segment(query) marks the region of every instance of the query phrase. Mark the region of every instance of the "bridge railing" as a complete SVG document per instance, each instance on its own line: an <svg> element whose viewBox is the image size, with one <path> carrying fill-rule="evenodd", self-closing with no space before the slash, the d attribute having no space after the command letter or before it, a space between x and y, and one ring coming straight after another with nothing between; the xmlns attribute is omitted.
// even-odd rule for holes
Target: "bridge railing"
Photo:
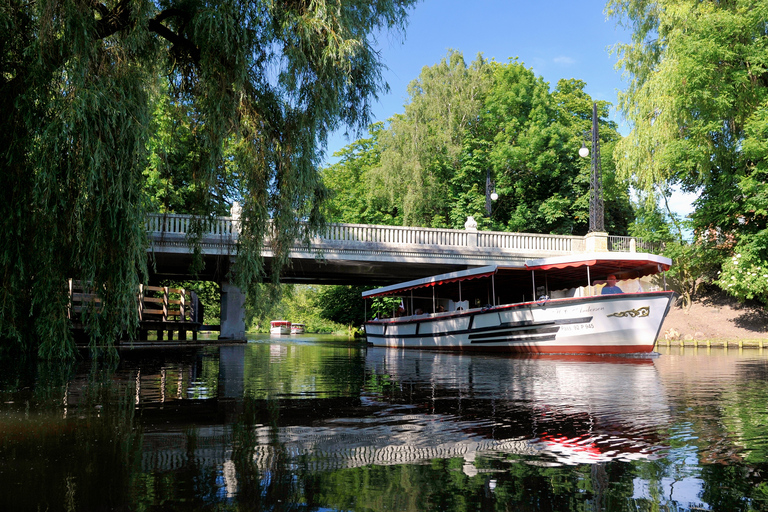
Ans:
<svg viewBox="0 0 768 512"><path fill-rule="evenodd" d="M646 252L654 254L660 254L664 248L664 244L657 242L647 242L637 237L617 236L612 236L608 236L608 250L614 252Z"/></svg>
<svg viewBox="0 0 768 512"><path fill-rule="evenodd" d="M584 237L578 236L464 230L378 225L332 223L326 226L315 238L317 244L376 243L403 245L420 245L508 250L513 251L538 251L566 253L581 252L585 250ZM186 235L192 231L194 219L192 215L178 214L150 214L147 218L147 231L152 235L172 234L177 235ZM237 237L239 230L239 221L231 217L202 218L203 225L202 236L230 237L234 241ZM621 252L633 252L637 250L652 252L659 247L653 247L634 237L608 236L608 251Z"/></svg>
<svg viewBox="0 0 768 512"><path fill-rule="evenodd" d="M571 252L576 250L576 245L581 244L583 238L576 236L548 235L500 232L478 232L478 247L482 247L515 250L528 250L562 252Z"/></svg>
<svg viewBox="0 0 768 512"><path fill-rule="evenodd" d="M194 216L185 214L148 214L146 222L146 228L149 233L164 233L185 235L193 231ZM197 220L203 224L202 235L224 235L226 236L237 235L239 222L229 217L216 217L212 218L200 218Z"/></svg>
<svg viewBox="0 0 768 512"><path fill-rule="evenodd" d="M423 228L379 225L347 224L329 224L321 234L321 240L335 242L363 242L449 246L468 246L468 232L456 230L432 228Z"/></svg>

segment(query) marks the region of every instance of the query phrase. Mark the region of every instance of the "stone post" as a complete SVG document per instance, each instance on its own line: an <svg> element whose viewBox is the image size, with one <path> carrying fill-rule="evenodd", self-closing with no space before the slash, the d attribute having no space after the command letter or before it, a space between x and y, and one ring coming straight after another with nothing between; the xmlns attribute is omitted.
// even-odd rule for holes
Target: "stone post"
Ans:
<svg viewBox="0 0 768 512"><path fill-rule="evenodd" d="M585 235L586 252L608 252L608 233L604 232L590 232Z"/></svg>
<svg viewBox="0 0 768 512"><path fill-rule="evenodd" d="M221 299L220 334L219 339L245 340L245 313L244 309L245 299L245 294L236 286L228 282L223 282L221 285Z"/></svg>
<svg viewBox="0 0 768 512"><path fill-rule="evenodd" d="M467 247L477 247L478 241L477 227L477 223L473 216L468 216L465 225L465 230L468 231L467 238Z"/></svg>

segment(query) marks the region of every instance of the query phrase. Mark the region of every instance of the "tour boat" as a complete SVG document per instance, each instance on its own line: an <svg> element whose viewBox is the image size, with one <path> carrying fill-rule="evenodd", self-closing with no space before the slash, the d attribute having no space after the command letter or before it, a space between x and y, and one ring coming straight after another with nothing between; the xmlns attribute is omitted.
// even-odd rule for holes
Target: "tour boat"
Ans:
<svg viewBox="0 0 768 512"><path fill-rule="evenodd" d="M363 298L390 296L401 298L391 318L376 318L365 322L367 342L374 346L465 351L473 350L530 353L596 354L645 353L652 351L675 293L667 290L663 274L672 265L669 258L645 253L613 253L605 252L529 260L519 264L485 266L406 282L363 292ZM622 293L601 294L602 285L611 276L618 280Z"/></svg>
<svg viewBox="0 0 768 512"><path fill-rule="evenodd" d="M273 334L284 335L291 334L291 322L282 320L275 320L271 322L270 333Z"/></svg>
<svg viewBox="0 0 768 512"><path fill-rule="evenodd" d="M291 326L291 334L304 334L305 332L305 325L302 323L292 323Z"/></svg>

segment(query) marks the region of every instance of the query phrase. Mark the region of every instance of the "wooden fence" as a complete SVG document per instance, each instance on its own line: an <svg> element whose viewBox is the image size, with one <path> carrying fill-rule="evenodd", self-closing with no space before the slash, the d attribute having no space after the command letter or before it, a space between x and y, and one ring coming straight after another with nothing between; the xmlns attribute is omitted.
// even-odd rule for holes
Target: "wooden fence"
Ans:
<svg viewBox="0 0 768 512"><path fill-rule="evenodd" d="M148 286L140 284L137 296L137 303L139 322L139 339L147 339L148 331L156 331L158 340L164 340L164 333L168 331L168 340L172 339L174 331L178 331L178 340L186 340L187 331L191 331L193 340L197 340L197 332L202 323L201 305L195 296L189 291L182 288L176 288L156 286ZM92 288L77 280L68 279L69 298L67 316L72 322L75 329L82 329L82 314L90 309L97 314L101 311L102 300Z"/></svg>

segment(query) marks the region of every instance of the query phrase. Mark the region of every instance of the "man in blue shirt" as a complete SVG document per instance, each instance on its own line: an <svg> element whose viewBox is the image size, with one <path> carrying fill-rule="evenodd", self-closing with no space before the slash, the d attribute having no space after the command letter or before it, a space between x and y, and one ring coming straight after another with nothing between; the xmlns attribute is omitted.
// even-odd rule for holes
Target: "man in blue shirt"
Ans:
<svg viewBox="0 0 768 512"><path fill-rule="evenodd" d="M602 289L601 294L619 294L624 292L616 285L616 276L612 274L607 276L607 284Z"/></svg>

